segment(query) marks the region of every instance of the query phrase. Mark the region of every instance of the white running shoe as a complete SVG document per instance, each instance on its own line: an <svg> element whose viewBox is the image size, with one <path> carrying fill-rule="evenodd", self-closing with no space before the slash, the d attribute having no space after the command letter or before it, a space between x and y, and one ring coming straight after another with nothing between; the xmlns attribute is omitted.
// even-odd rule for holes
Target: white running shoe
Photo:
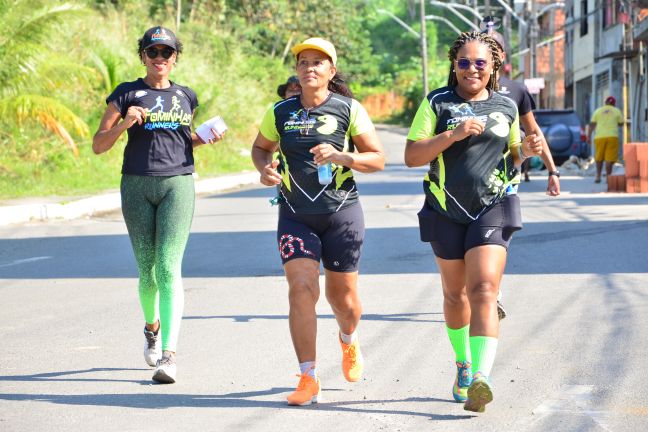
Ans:
<svg viewBox="0 0 648 432"><path fill-rule="evenodd" d="M155 370L152 379L157 382L167 384L175 383L177 371L177 368L175 360L175 354L169 351L164 351L161 359L157 361L156 369Z"/></svg>
<svg viewBox="0 0 648 432"><path fill-rule="evenodd" d="M152 367L155 367L158 361L162 358L162 354L160 336L160 328L157 333L150 331L145 327L144 330L145 339L144 350L144 357L147 364Z"/></svg>

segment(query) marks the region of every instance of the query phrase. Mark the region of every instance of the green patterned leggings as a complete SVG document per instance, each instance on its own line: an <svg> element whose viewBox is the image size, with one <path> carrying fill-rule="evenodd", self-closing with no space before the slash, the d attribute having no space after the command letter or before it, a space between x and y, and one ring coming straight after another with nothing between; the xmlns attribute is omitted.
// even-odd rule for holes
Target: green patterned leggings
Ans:
<svg viewBox="0 0 648 432"><path fill-rule="evenodd" d="M181 276L181 265L192 222L195 202L194 181L192 175L184 175L165 177L123 175L121 183L122 210L137 263L139 274L139 296L146 323L153 324L160 320L163 350L176 351L177 342L184 304L184 294Z"/></svg>

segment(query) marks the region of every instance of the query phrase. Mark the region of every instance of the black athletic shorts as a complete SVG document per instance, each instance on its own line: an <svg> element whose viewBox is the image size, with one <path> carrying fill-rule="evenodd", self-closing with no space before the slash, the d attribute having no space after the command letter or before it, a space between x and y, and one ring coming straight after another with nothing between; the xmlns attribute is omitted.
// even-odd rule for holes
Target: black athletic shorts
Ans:
<svg viewBox="0 0 648 432"><path fill-rule="evenodd" d="M362 206L358 203L334 213L320 214L295 214L285 205L280 206L279 213L277 236L279 250L283 264L295 258L309 258L323 263L325 269L337 272L354 272L358 270L365 230Z"/></svg>
<svg viewBox="0 0 648 432"><path fill-rule="evenodd" d="M423 208L418 214L421 240L430 243L435 255L445 260L463 259L466 252L470 249L480 245L493 244L500 245L507 249L513 233L522 228L519 198L516 193L506 196L487 210L476 220L468 224L462 224L454 221L434 211L425 204Z"/></svg>

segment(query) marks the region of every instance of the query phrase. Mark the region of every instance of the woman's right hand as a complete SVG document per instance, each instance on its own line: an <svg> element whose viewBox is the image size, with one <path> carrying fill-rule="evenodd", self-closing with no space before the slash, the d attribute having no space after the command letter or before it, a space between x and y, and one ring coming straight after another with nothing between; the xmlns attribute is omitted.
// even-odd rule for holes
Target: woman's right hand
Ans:
<svg viewBox="0 0 648 432"><path fill-rule="evenodd" d="M485 123L475 118L471 118L459 124L456 128L452 130L451 139L456 142L465 139L466 137L479 135L483 133L485 129Z"/></svg>
<svg viewBox="0 0 648 432"><path fill-rule="evenodd" d="M261 183L267 186L272 186L280 184L282 180L281 176L276 169L279 164L279 160L273 160L270 164L266 165L261 173L260 178Z"/></svg>
<svg viewBox="0 0 648 432"><path fill-rule="evenodd" d="M127 128L129 128L137 122L140 126L145 119L148 110L145 108L137 106L130 106L124 118L124 122Z"/></svg>

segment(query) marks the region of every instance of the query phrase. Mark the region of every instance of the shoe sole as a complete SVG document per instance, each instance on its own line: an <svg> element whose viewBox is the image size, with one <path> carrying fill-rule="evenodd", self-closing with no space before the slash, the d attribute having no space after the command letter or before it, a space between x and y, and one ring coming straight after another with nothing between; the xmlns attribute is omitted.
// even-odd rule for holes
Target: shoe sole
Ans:
<svg viewBox="0 0 648 432"><path fill-rule="evenodd" d="M498 318L500 321L508 316L506 312L498 300L497 304L497 308Z"/></svg>
<svg viewBox="0 0 648 432"><path fill-rule="evenodd" d="M168 375L165 371L161 370L157 370L154 374L152 378L155 381L159 383L166 384L170 384L175 383L175 378Z"/></svg>
<svg viewBox="0 0 648 432"><path fill-rule="evenodd" d="M493 400L493 395L492 390L489 384L483 381L474 383L469 388L467 394L468 398L465 403L464 410L481 413L485 411L485 405L489 403Z"/></svg>
<svg viewBox="0 0 648 432"><path fill-rule="evenodd" d="M288 405L291 406L308 406L314 403L317 403L322 401L321 394L321 389L320 392L312 397L310 401L306 401L300 404L298 403L291 403L289 400Z"/></svg>
<svg viewBox="0 0 648 432"><path fill-rule="evenodd" d="M145 358L145 362L151 367L156 367L157 365L157 361L161 359L161 354L160 356L152 360L152 362L150 362L148 357L147 356L143 357Z"/></svg>

